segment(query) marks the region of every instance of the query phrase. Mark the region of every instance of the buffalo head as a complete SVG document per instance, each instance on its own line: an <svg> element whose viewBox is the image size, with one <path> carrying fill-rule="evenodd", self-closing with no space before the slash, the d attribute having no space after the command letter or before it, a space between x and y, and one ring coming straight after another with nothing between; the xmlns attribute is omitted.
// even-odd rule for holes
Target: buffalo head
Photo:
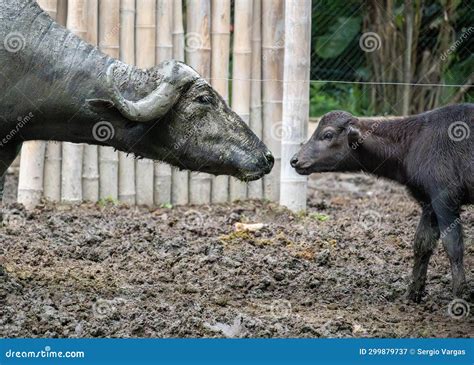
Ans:
<svg viewBox="0 0 474 365"><path fill-rule="evenodd" d="M133 93L126 92L122 81L117 81L117 69L121 64L117 62L110 65L106 71L107 97L103 99L88 99L89 107L97 112L102 119L109 121L114 129L114 137L109 143L119 149L133 153L138 156L166 162L180 168L219 175L224 174L248 181L257 179L270 172L273 166L274 159L271 153L263 143L250 129L238 115L230 109L220 95L195 70L183 63L176 61L167 61L150 70L149 76L154 80L154 89L146 95L140 98L134 97Z"/></svg>

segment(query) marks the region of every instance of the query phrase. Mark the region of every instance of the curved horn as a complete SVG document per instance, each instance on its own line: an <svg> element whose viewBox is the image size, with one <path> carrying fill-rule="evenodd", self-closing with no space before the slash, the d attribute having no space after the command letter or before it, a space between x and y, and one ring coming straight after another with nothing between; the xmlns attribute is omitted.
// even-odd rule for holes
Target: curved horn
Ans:
<svg viewBox="0 0 474 365"><path fill-rule="evenodd" d="M183 86L200 78L199 74L190 67L180 62L172 60L164 62L158 66L157 71L164 76L160 83L157 86L149 95L137 101L132 101L128 100L123 97L114 81L114 71L117 64L113 63L108 67L106 74L107 83L110 89L111 96L115 106L124 117L133 121L142 122L150 122L158 119L167 113L180 97L180 91Z"/></svg>

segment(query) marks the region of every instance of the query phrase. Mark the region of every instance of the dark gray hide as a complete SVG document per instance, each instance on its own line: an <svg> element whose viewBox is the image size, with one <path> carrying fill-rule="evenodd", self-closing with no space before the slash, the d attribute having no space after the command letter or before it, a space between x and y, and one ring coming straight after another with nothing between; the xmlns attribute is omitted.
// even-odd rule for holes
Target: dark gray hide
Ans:
<svg viewBox="0 0 474 365"><path fill-rule="evenodd" d="M14 159L24 140L51 140L112 146L122 151L151 159L164 161L184 169L230 175L246 180L258 179L270 171L273 165L273 157L267 148L228 106L206 81L187 65L176 61L168 61L149 70L142 70L126 64L105 55L56 23L32 0L0 0L0 146L1 176ZM110 130L104 134L104 127Z"/></svg>

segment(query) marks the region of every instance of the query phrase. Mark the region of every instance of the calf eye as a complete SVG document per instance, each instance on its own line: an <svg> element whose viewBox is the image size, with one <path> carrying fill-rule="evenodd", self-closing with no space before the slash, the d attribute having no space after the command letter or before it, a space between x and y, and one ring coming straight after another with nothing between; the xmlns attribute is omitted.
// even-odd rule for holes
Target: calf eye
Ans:
<svg viewBox="0 0 474 365"><path fill-rule="evenodd" d="M323 140L331 140L334 136L333 132L325 132L323 136Z"/></svg>
<svg viewBox="0 0 474 365"><path fill-rule="evenodd" d="M197 102L203 104L210 104L212 102L212 98L211 97L206 95L201 95L203 96L199 96L194 100Z"/></svg>

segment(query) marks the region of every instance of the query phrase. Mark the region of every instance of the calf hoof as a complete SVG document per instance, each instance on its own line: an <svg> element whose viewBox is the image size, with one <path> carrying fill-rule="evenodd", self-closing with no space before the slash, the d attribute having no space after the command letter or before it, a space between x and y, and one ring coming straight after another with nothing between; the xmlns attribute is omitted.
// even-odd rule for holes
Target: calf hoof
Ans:
<svg viewBox="0 0 474 365"><path fill-rule="evenodd" d="M473 292L469 290L467 285L466 282L462 282L462 283L453 287L453 294L454 298L459 298L464 299L469 301L472 300Z"/></svg>
<svg viewBox="0 0 474 365"><path fill-rule="evenodd" d="M412 285L409 286L406 296L407 299L416 303L420 303L424 295L424 289L422 288L416 288Z"/></svg>

